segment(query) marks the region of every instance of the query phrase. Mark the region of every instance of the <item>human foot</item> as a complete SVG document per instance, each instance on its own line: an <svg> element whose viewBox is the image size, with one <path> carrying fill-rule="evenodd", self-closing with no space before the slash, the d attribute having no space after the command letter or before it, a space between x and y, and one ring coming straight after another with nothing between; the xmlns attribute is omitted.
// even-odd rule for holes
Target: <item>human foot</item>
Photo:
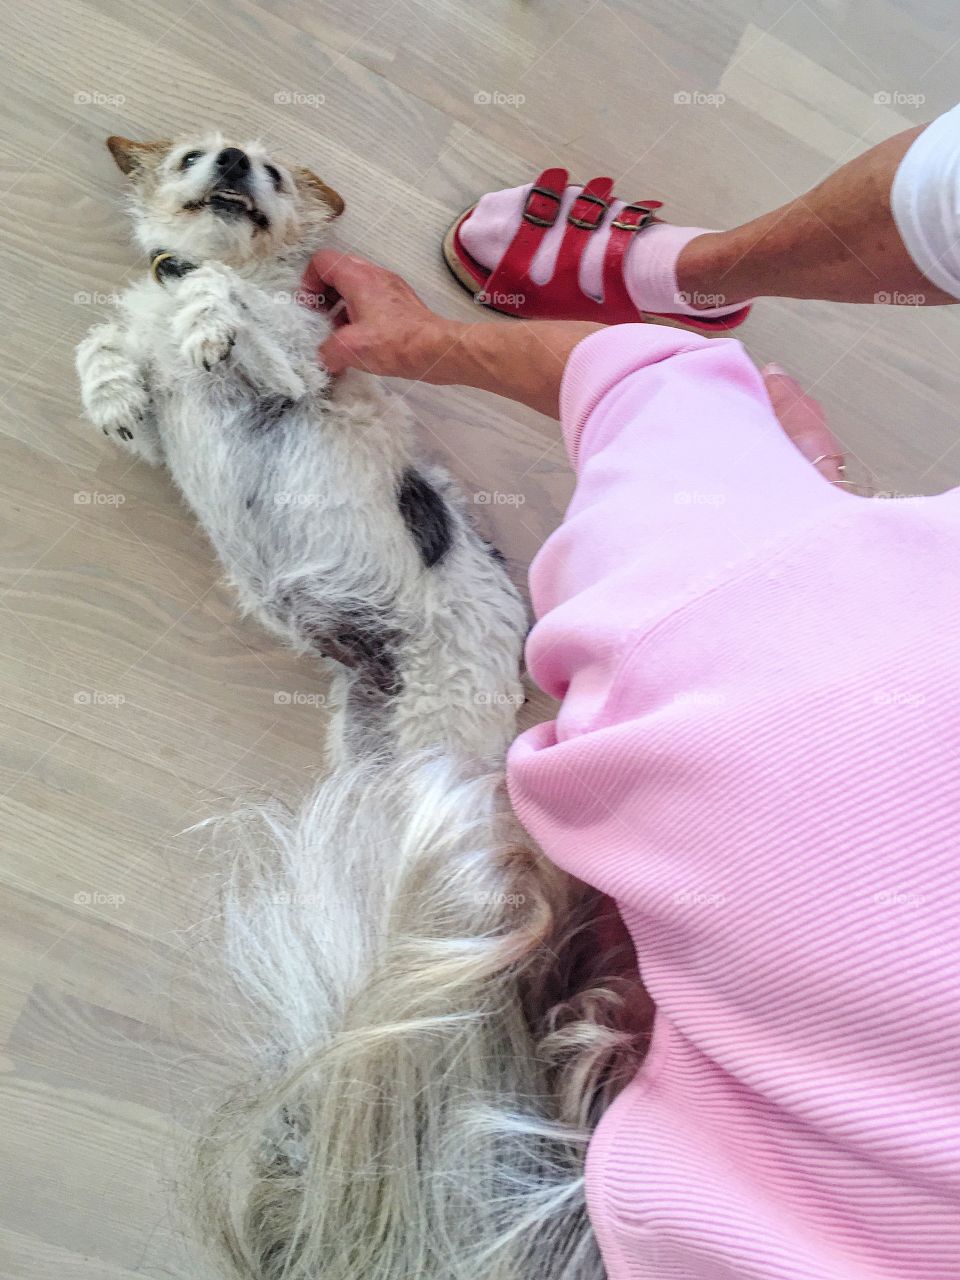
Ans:
<svg viewBox="0 0 960 1280"><path fill-rule="evenodd" d="M536 183L487 194L451 227L444 244L444 256L458 280L477 294L479 301L495 309L531 317L581 319L613 323L650 318L670 320L709 332L732 329L743 320L749 308L740 302L725 305L714 295L680 291L675 268L682 250L693 240L711 233L701 228L675 227L652 216L659 202L631 205L613 198L611 179L594 179L586 187L566 185L567 171L555 169L544 172Z"/></svg>

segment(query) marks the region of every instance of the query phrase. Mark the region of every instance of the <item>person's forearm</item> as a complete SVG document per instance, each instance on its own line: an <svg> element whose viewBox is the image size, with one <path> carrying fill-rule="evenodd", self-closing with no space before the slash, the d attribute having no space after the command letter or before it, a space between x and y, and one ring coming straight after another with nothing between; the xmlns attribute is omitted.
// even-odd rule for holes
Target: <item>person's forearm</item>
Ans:
<svg viewBox="0 0 960 1280"><path fill-rule="evenodd" d="M900 161L924 127L914 127L881 143L837 170L812 190L784 206L732 230L698 236L683 249L676 265L679 289L693 298L705 297L705 305L716 305L717 296L726 304L763 296L855 302L891 301L901 297L922 305L937 305L957 302L922 276L902 242L890 206L891 187Z"/></svg>
<svg viewBox="0 0 960 1280"><path fill-rule="evenodd" d="M554 418L559 418L559 393L563 372L571 352L582 340L604 326L584 322L544 321L529 322L501 321L464 323L445 321L432 333L425 357L423 380L439 385L464 385L488 391L522 403Z"/></svg>

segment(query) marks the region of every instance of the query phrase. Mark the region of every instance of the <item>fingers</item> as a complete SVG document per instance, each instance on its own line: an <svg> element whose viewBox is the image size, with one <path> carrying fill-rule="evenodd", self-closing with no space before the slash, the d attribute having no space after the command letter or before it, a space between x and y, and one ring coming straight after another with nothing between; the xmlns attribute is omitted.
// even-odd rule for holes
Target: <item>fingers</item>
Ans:
<svg viewBox="0 0 960 1280"><path fill-rule="evenodd" d="M325 248L315 254L306 268L302 283L302 290L308 295L316 296L318 300L317 309L322 309L324 305L341 297L345 300L352 317L357 317L363 308L364 286L369 284L371 274L375 275L383 270L374 264L357 256Z"/></svg>
<svg viewBox="0 0 960 1280"><path fill-rule="evenodd" d="M320 347L317 354L320 363L327 369L330 374L335 376L340 374L349 368L365 368L362 358L357 350L353 328L349 327L332 333Z"/></svg>
<svg viewBox="0 0 960 1280"><path fill-rule="evenodd" d="M801 386L786 370L775 364L769 364L761 372L771 404L783 430L804 457L830 482L836 483L844 480L844 463L842 447L829 428L822 408L816 400L805 394Z"/></svg>

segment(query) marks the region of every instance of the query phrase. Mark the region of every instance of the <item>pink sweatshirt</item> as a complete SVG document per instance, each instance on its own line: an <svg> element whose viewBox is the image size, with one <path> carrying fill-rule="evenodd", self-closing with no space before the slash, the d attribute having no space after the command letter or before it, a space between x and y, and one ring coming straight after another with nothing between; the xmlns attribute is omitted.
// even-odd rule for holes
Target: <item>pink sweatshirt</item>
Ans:
<svg viewBox="0 0 960 1280"><path fill-rule="evenodd" d="M604 1116L590 1146L586 1170L589 1207L610 1280L951 1280L960 1267L960 491L909 501L867 501L827 485L778 428L760 378L738 343L634 324L601 331L575 349L563 379L562 429L579 484L563 525L544 545L530 573L537 622L527 649L536 683L563 703L556 720L525 732L510 752L508 778L517 814L553 861L614 897L634 940L644 981L658 1007L650 1052L638 1076Z"/></svg>

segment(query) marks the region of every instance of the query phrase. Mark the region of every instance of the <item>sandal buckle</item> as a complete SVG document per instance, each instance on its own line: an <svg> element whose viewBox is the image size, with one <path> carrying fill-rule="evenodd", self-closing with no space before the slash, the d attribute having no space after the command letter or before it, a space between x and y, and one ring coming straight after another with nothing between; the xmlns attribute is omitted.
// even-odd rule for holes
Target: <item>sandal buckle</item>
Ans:
<svg viewBox="0 0 960 1280"><path fill-rule="evenodd" d="M654 210L642 204L634 202L626 204L616 218L612 222L610 226L632 232L637 232L645 228L654 218ZM629 212L633 212L641 215L637 222L623 221L623 215Z"/></svg>
<svg viewBox="0 0 960 1280"><path fill-rule="evenodd" d="M595 230L601 224L604 215L609 206L609 202L598 196L591 193L581 192L574 201L567 219L570 224L578 228L586 230ZM580 201L585 201L600 208L595 219L578 217L574 217L573 210Z"/></svg>
<svg viewBox="0 0 960 1280"><path fill-rule="evenodd" d="M529 192L523 209L522 218L533 225L549 228L556 223L562 201L562 195L548 188L534 185ZM544 218L532 213L529 206L535 194L555 200L556 204L551 218Z"/></svg>

